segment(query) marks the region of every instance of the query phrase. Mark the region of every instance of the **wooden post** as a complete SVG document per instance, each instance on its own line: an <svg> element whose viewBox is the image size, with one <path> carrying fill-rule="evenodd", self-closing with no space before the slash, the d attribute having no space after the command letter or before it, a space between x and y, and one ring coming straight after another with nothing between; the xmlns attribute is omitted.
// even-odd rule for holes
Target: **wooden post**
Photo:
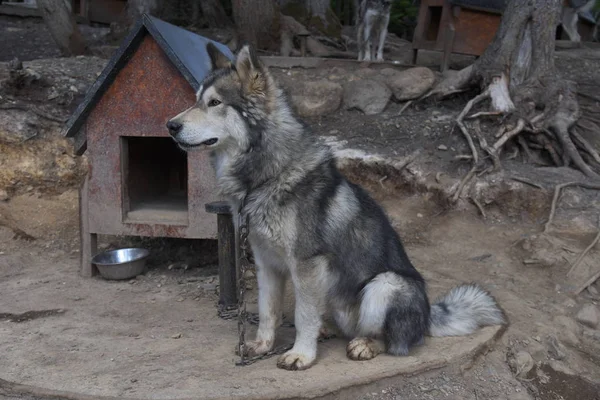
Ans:
<svg viewBox="0 0 600 400"><path fill-rule="evenodd" d="M237 276L238 270L237 253L237 243L233 218L229 205L225 202L214 202L205 205L206 212L217 214L218 242L219 276L220 295L219 300L219 304L226 306L237 305Z"/></svg>
<svg viewBox="0 0 600 400"><path fill-rule="evenodd" d="M86 176L84 183L80 190L79 197L80 227L80 272L82 276L90 278L99 273L98 270L91 262L92 257L97 253L97 234L89 232L89 211L88 188L89 176Z"/></svg>
<svg viewBox="0 0 600 400"><path fill-rule="evenodd" d="M307 45L307 40L308 36L311 36L307 33L302 33L298 34L298 35L300 42L301 52L301 56L303 57L306 57Z"/></svg>
<svg viewBox="0 0 600 400"><path fill-rule="evenodd" d="M441 66L441 72L443 73L448 70L453 47L456 30L455 25L455 21L458 16L460 12L460 7L454 6L451 11L449 22L445 33L444 44L443 56Z"/></svg>

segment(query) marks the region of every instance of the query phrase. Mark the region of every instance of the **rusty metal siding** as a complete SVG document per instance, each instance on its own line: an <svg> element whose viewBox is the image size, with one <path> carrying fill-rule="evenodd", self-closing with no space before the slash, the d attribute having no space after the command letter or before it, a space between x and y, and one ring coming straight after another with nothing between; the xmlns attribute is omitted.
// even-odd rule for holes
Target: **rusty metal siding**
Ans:
<svg viewBox="0 0 600 400"><path fill-rule="evenodd" d="M125 223L122 208L122 191L121 136L153 137L169 137L165 125L167 120L195 102L195 94L189 84L166 56L153 38L148 34L93 110L85 123L88 145L88 155L90 163L89 198L89 215L90 229L92 233L197 238L216 238L216 218L204 211L204 204L216 200L214 176L207 153L188 153L188 226L178 226L144 223Z"/></svg>

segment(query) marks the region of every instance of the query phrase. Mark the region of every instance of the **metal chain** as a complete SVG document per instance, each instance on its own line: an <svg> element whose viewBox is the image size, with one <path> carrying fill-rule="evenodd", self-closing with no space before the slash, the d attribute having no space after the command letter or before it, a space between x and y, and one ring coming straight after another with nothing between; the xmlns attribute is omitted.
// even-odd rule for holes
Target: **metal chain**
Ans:
<svg viewBox="0 0 600 400"><path fill-rule="evenodd" d="M238 211L239 231L239 248L240 250L239 261L238 298L237 309L233 306L219 308L218 313L219 317L226 320L230 320L237 317L238 321L238 353L240 356L240 361L236 362L236 366L246 366L271 357L277 355L282 354L292 348L292 344L281 345L264 354L251 357L245 356L246 345L245 341L246 327L246 321L258 326L259 320L258 314L247 312L245 299L246 285L245 275L251 264L249 260L248 253L249 215L243 216L242 209L244 204L244 200ZM280 326L290 327L294 327L293 323L285 322Z"/></svg>

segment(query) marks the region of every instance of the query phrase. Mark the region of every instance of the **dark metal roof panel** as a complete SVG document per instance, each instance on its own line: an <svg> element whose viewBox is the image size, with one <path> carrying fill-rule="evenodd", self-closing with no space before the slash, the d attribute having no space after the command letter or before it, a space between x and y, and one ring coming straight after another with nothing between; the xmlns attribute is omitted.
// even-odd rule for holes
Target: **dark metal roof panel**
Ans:
<svg viewBox="0 0 600 400"><path fill-rule="evenodd" d="M586 21L592 24L596 24L596 19L593 14L589 11L585 11L587 12L580 13L579 15L581 19Z"/></svg>
<svg viewBox="0 0 600 400"><path fill-rule="evenodd" d="M199 89L199 83L207 76L211 69L210 60L206 50L207 43L211 42L217 46L225 55L232 59L234 56L228 47L222 44L196 34L151 16L146 16L147 20L146 25L152 35L159 43L171 60L178 68L195 90Z"/></svg>
<svg viewBox="0 0 600 400"><path fill-rule="evenodd" d="M148 15L143 15L137 22L120 46L111 58L95 82L88 90L83 100L67 122L63 130L64 137L72 137L78 134L86 118L114 80L119 71L125 66L131 56L137 49L146 34L150 34L188 82L194 90L198 90L199 84L210 71L210 61L205 48L208 41L212 42L227 56L233 60L234 56L227 46L211 40ZM85 144L83 143L82 149L79 153L85 152Z"/></svg>
<svg viewBox="0 0 600 400"><path fill-rule="evenodd" d="M504 10L507 4L508 0L450 0L451 4L467 8L472 8L489 11L500 12Z"/></svg>

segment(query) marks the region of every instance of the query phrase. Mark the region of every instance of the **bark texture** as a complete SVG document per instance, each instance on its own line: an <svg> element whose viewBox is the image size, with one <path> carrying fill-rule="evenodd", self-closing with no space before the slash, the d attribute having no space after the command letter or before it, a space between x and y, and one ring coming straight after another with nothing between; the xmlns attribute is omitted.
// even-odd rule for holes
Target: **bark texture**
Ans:
<svg viewBox="0 0 600 400"><path fill-rule="evenodd" d="M260 49L279 50L280 22L280 15L275 4L274 0L232 0L233 16L239 37L240 41L250 43Z"/></svg>
<svg viewBox="0 0 600 400"><path fill-rule="evenodd" d="M339 37L341 34L341 23L331 8L329 0L280 0L281 11L285 15L290 16L306 26L310 30L323 34L330 37Z"/></svg>
<svg viewBox="0 0 600 400"><path fill-rule="evenodd" d="M64 56L82 55L86 50L86 45L83 37L80 32L69 6L65 0L38 0L37 3L43 19L48 27L53 38Z"/></svg>
<svg viewBox="0 0 600 400"><path fill-rule="evenodd" d="M219 0L198 0L202 13L207 24L212 28L227 28L232 26L232 22L226 14L224 8Z"/></svg>

